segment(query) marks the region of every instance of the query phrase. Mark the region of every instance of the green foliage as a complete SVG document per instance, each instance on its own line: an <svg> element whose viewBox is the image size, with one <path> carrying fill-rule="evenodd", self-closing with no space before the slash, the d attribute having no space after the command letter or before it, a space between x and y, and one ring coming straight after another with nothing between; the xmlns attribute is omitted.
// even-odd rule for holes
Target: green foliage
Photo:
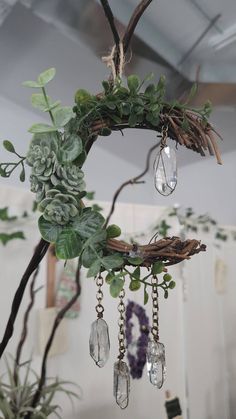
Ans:
<svg viewBox="0 0 236 419"><path fill-rule="evenodd" d="M18 368L18 382L16 383L13 371L14 365L12 358L10 363L7 358L6 361L7 373L0 378L0 408L1 416L5 419L24 419L27 413L31 412L31 419L45 419L53 414L58 418L62 418L59 413L61 408L53 401L57 393L62 393L68 397L72 402L73 399L79 399L78 388L76 388L76 392L71 390L70 387L75 385L75 384L57 379L48 379L47 384L43 387L41 397L35 409L31 407L33 399L38 387L39 381L38 375L35 372L31 367L31 362L27 362Z"/></svg>
<svg viewBox="0 0 236 419"><path fill-rule="evenodd" d="M0 208L0 220L3 221L14 221L18 218L15 216L9 216L8 211L9 213L9 208L7 207L3 207L5 208Z"/></svg>
<svg viewBox="0 0 236 419"><path fill-rule="evenodd" d="M146 274L140 267L145 262L141 255L133 253L125 254L109 250L107 240L119 237L121 233L120 227L113 224L104 229L105 221L100 212L101 208L95 204L88 208L84 208L82 200L85 195L89 199L93 199L95 194L87 192L82 168L94 137L94 124L98 123L98 134L104 136L110 135L115 124L117 129L125 122L130 127L142 125L157 131L160 123L160 115L168 110L170 115L181 108L183 112L182 128L187 131L189 127L185 115L187 105L176 102L169 104L165 98L166 83L164 77L160 77L158 83L150 82L154 74L149 75L142 81L135 75L130 75L125 85L119 77L114 84L107 81L102 82L103 92L96 96L83 89L76 90L74 107L62 106L59 101L55 101L47 94L45 86L55 77L55 69L51 68L38 75L37 81L28 81L23 85L39 90L31 96L32 106L49 115L50 123L35 123L29 130L33 135L26 158L17 154L13 144L7 140L3 144L5 149L19 158L18 163L0 163L0 175L7 178L19 165L20 169L20 178L23 182L25 178L24 160L31 167L30 181L32 190L36 197L37 207L42 213L39 219L39 230L44 240L55 244L57 257L65 260L78 257L80 262L88 270L87 277L95 277L101 273L106 273L106 281L109 285L112 297L117 297L124 285L126 276L128 277L130 290L135 291L143 286L145 305L148 300L147 286L151 286L150 277L158 275L158 286L163 289L165 298L167 298L169 290L175 286L162 261L158 261L147 267ZM204 107L196 111L201 119L206 122L211 108L208 102ZM165 237L170 227L166 221L162 220L157 227L158 234ZM194 85L189 96L189 100L197 92ZM107 126L100 126L100 121L108 121Z"/></svg>
<svg viewBox="0 0 236 419"><path fill-rule="evenodd" d="M121 231L120 227L114 224L113 224L109 226L108 225L107 232L107 238L115 238L120 236L121 235Z"/></svg>
<svg viewBox="0 0 236 419"><path fill-rule="evenodd" d="M124 286L124 282L125 282L123 278L118 275L116 275L111 282L110 287L110 293L113 298L117 298L119 295Z"/></svg>
<svg viewBox="0 0 236 419"><path fill-rule="evenodd" d="M4 246L9 242L13 240L18 239L25 240L25 237L23 232L21 231L15 231L17 232L9 233L0 233L0 241Z"/></svg>

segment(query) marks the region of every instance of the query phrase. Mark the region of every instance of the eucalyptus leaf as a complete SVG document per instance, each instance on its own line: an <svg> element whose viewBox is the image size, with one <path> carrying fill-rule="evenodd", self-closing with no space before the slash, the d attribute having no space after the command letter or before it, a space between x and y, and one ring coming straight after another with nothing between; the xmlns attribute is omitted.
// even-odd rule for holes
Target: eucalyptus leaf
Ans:
<svg viewBox="0 0 236 419"><path fill-rule="evenodd" d="M41 93L33 93L31 97L31 102L32 106L40 110L44 111L47 106L47 100L49 104L50 102L50 98L48 95L46 100L45 96Z"/></svg>
<svg viewBox="0 0 236 419"><path fill-rule="evenodd" d="M87 277L93 277L97 276L101 269L101 264L100 260L96 260L96 262L95 260L89 269L87 273Z"/></svg>
<svg viewBox="0 0 236 419"><path fill-rule="evenodd" d="M129 288L131 291L135 291L139 290L141 286L141 282L138 280L132 280L130 283Z"/></svg>
<svg viewBox="0 0 236 419"><path fill-rule="evenodd" d="M45 219L42 214L38 221L38 225L39 229L41 235L44 240L51 243L55 243L60 233L62 232L63 228L63 227L57 224L53 224L46 220Z"/></svg>
<svg viewBox="0 0 236 419"><path fill-rule="evenodd" d="M61 108L56 108L56 109L53 113L55 124L58 128L64 127L72 118L74 114L73 111L74 110L70 107L59 107Z"/></svg>
<svg viewBox="0 0 236 419"><path fill-rule="evenodd" d="M118 254L113 254L115 255L106 256L102 258L102 265L108 270L112 269L119 268L123 265L124 261L122 257Z"/></svg>
<svg viewBox="0 0 236 419"><path fill-rule="evenodd" d="M124 284L124 279L121 278L116 276L112 281L110 285L110 293L113 298L117 298L118 297L120 293L123 288Z"/></svg>
<svg viewBox="0 0 236 419"><path fill-rule="evenodd" d="M47 124L40 123L38 124L33 124L28 131L31 133L35 134L40 133L44 133L53 132L57 131L57 128L49 125Z"/></svg>
<svg viewBox="0 0 236 419"><path fill-rule="evenodd" d="M135 266L140 265L143 263L143 259L139 257L137 257L131 258L131 257L127 259L129 263Z"/></svg>
<svg viewBox="0 0 236 419"><path fill-rule="evenodd" d="M26 81L22 83L23 86L31 88L42 88L43 86L43 85L37 82L33 81Z"/></svg>
<svg viewBox="0 0 236 419"><path fill-rule="evenodd" d="M149 295L146 289L146 286L144 289L144 305L146 305L147 304L149 299Z"/></svg>
<svg viewBox="0 0 236 419"><path fill-rule="evenodd" d="M44 86L50 82L55 76L56 72L56 69L54 68L50 68L39 74L38 79L38 83Z"/></svg>
<svg viewBox="0 0 236 419"><path fill-rule="evenodd" d="M133 271L132 276L134 279L139 280L140 278L141 272L140 267L138 267Z"/></svg>
<svg viewBox="0 0 236 419"><path fill-rule="evenodd" d="M12 143L8 140L4 140L3 143L4 148L9 152L15 154L15 149Z"/></svg>
<svg viewBox="0 0 236 419"><path fill-rule="evenodd" d="M59 235L55 243L55 247L56 255L59 259L67 260L68 259L72 259L77 257L80 255L82 248L82 244L81 240L79 236L73 229L69 228L64 228L60 234Z"/></svg>
<svg viewBox="0 0 236 419"><path fill-rule="evenodd" d="M97 254L100 256L102 256L102 252L98 251L96 252L92 249L90 247L86 247L83 252L81 256L81 261L82 265L86 268L90 268L90 267L97 258L98 257Z"/></svg>
<svg viewBox="0 0 236 419"><path fill-rule="evenodd" d="M25 180L25 169L26 168L22 167L22 170L19 177L21 182L24 182Z"/></svg>
<svg viewBox="0 0 236 419"><path fill-rule="evenodd" d="M158 261L154 263L152 267L152 274L155 275L159 274L163 272L164 266L163 262L159 261Z"/></svg>
<svg viewBox="0 0 236 419"><path fill-rule="evenodd" d="M77 159L77 158L81 153L83 150L83 146L81 138L75 134L73 134L67 139L63 143L60 149L60 151L59 160L63 163L68 163L72 162Z"/></svg>

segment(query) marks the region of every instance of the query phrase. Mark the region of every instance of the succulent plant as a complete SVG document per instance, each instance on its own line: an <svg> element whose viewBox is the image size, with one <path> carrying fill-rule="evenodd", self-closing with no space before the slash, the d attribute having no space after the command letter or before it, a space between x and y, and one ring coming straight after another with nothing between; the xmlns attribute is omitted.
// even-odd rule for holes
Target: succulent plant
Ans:
<svg viewBox="0 0 236 419"><path fill-rule="evenodd" d="M70 164L72 165L67 164L67 165L60 166L62 165L57 165L56 173L51 177L51 181L56 188L58 185L62 186L66 189L68 193L77 194L80 192L84 191L85 187L85 183L83 179L84 178L84 174L82 170L77 166L74 164Z"/></svg>
<svg viewBox="0 0 236 419"><path fill-rule="evenodd" d="M52 175L56 169L56 162L57 160L56 155L58 147L56 138L55 137L55 133L49 133L45 134L35 134L31 143L29 151L27 155L27 164L32 167L32 174L40 181L49 181Z"/></svg>
<svg viewBox="0 0 236 419"><path fill-rule="evenodd" d="M61 225L65 225L78 214L78 203L74 196L67 194L63 194L60 190L56 189L52 189L46 192L46 196L40 204L39 203L38 209L43 212L43 217L48 221Z"/></svg>

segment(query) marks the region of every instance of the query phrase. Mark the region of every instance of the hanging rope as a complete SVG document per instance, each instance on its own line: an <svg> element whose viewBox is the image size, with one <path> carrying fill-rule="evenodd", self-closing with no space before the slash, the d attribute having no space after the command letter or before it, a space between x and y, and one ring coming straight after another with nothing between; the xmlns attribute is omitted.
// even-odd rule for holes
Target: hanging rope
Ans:
<svg viewBox="0 0 236 419"><path fill-rule="evenodd" d="M111 49L111 53L107 56L102 57L102 60L106 65L110 70L111 68L113 82L115 82L115 81L118 75L121 79L122 77L125 63L125 59L124 48L122 41L119 44L119 55L118 53L119 59L119 63L118 67L116 63L117 55L117 48L115 44Z"/></svg>

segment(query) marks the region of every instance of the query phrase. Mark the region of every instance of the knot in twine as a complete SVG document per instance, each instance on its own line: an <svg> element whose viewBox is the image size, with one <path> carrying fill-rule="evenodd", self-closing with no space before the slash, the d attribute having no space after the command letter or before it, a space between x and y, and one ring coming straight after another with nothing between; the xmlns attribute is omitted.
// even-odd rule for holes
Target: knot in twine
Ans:
<svg viewBox="0 0 236 419"><path fill-rule="evenodd" d="M119 45L119 64L118 71L117 71L115 62L116 52L116 45L115 45L112 47L110 55L102 57L102 60L112 72L112 77L114 82L115 81L117 76L122 77L125 61L124 51L124 47L122 42L120 42Z"/></svg>

